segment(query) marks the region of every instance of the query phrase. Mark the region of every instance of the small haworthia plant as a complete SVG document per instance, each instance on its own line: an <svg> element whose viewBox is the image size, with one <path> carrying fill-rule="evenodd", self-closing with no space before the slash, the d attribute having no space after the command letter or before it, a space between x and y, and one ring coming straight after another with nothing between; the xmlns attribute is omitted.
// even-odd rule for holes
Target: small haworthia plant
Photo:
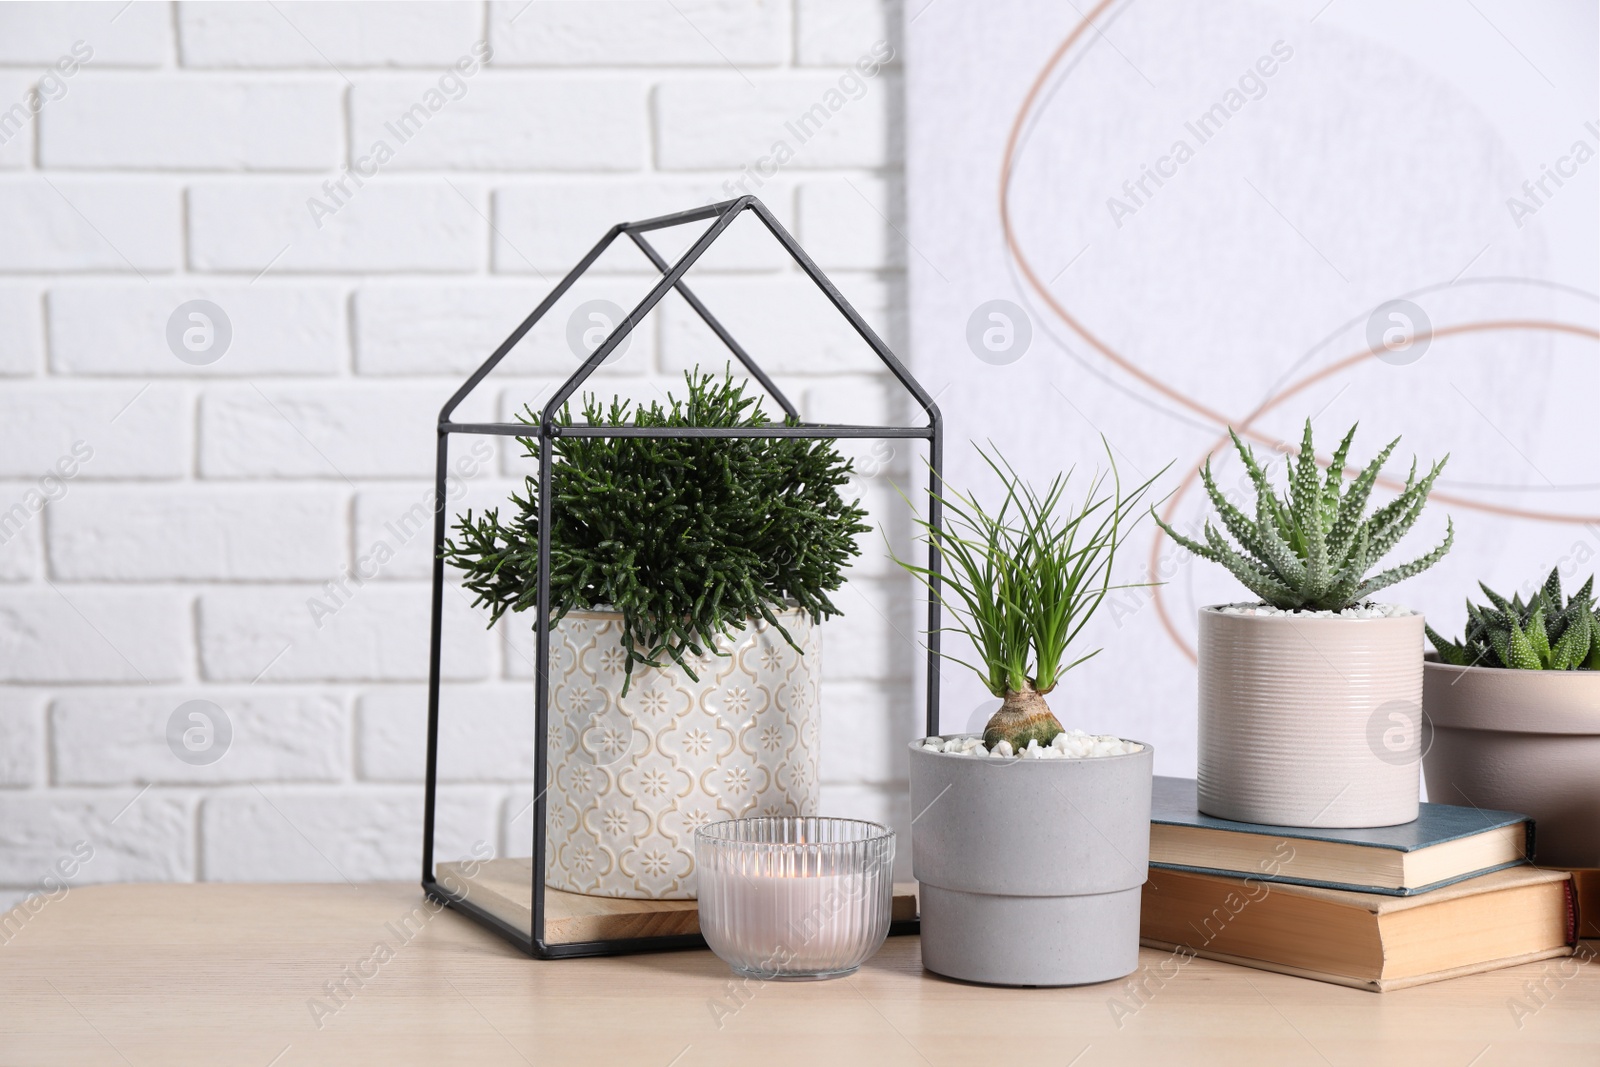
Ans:
<svg viewBox="0 0 1600 1067"><path fill-rule="evenodd" d="M1480 583L1492 606L1480 606L1467 602L1468 623L1461 643L1447 641L1428 626L1426 633L1444 663L1459 666L1477 666L1531 670L1600 670L1600 615L1595 606L1593 576L1564 604L1558 567L1551 572L1543 586L1525 603L1519 593L1509 601Z"/></svg>
<svg viewBox="0 0 1600 1067"><path fill-rule="evenodd" d="M923 540L937 546L946 566L935 595L957 624L946 629L968 636L980 661L976 664L943 654L977 673L989 691L1004 702L986 724L982 741L991 749L1004 739L1019 753L1033 740L1046 747L1064 729L1044 699L1065 672L1094 655L1098 649L1067 662L1068 649L1111 589L1111 569L1117 550L1139 518L1136 510L1155 477L1125 494L1113 460L1109 472L1093 478L1078 509L1063 501L1072 472L1058 474L1041 493L1027 485L997 451L993 457L979 448L979 454L999 478L1004 495L999 507L991 511L969 496L956 493L938 498L948 517L942 529L914 512ZM895 557L896 563L928 584L932 575L928 569Z"/></svg>
<svg viewBox="0 0 1600 1067"><path fill-rule="evenodd" d="M864 511L840 492L853 469L830 438L588 437L562 435L552 440L551 625L571 610L610 607L621 614L626 659L623 695L637 666L663 667L669 659L695 679L687 658L717 652L715 639L761 618L795 644L774 613L796 607L816 622L841 612L827 595L842 586L845 566L859 551L856 536L869 532ZM512 495L513 514L503 521L497 508L461 515L441 555L464 574L463 583L491 613L491 625L504 614L537 606L539 514L538 481L529 476L524 496ZM583 397L583 419L590 425L626 427L766 427L776 425L732 375L701 374L686 373L687 397L647 406ZM527 457L537 460L541 448L537 437L521 437ZM564 406L555 423L573 426L571 410ZM537 425L538 414L529 410L521 421Z"/></svg>
<svg viewBox="0 0 1600 1067"><path fill-rule="evenodd" d="M1325 476L1317 469L1311 424L1307 419L1298 457L1288 462L1288 494L1277 494L1251 449L1230 429L1230 434L1256 491L1256 514L1253 520L1227 499L1214 481L1209 458L1199 473L1224 527L1237 543L1237 548L1207 521L1203 544L1184 536L1156 516L1156 521L1176 542L1202 558L1221 564L1267 604L1283 610L1341 611L1362 602L1373 593L1426 570L1446 554L1453 543L1453 522L1447 521L1447 534L1439 546L1415 561L1369 576L1368 572L1413 527L1448 456L1438 462L1419 481L1415 459L1401 493L1393 500L1366 516L1367 502L1381 469L1400 440L1396 438L1342 492L1344 467L1357 428L1353 425L1333 455Z"/></svg>

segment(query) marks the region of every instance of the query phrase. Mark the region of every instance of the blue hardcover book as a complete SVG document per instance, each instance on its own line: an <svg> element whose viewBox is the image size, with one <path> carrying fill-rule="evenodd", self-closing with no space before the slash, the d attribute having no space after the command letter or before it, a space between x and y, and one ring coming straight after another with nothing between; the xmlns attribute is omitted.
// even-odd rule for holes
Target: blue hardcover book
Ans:
<svg viewBox="0 0 1600 1067"><path fill-rule="evenodd" d="M1392 827L1349 829L1291 827L1235 822L1200 813L1195 780L1158 776L1154 778L1150 859L1151 866L1398 896L1423 893L1471 877L1524 863L1533 853L1533 821L1526 816L1502 811L1423 803L1416 821Z"/></svg>

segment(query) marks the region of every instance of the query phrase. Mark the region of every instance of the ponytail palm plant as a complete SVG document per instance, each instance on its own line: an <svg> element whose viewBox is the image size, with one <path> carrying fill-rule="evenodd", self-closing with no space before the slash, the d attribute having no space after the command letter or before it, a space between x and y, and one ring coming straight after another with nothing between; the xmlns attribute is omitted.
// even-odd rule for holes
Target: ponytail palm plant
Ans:
<svg viewBox="0 0 1600 1067"><path fill-rule="evenodd" d="M999 480L1002 494L998 507L988 508L971 496L958 493L936 497L947 516L942 529L913 512L922 540L937 547L946 567L936 584L929 569L895 557L896 562L927 585L956 624L945 630L965 634L975 650L977 663L940 653L974 671L1002 705L986 724L982 741L991 749L1004 739L1018 752L1032 740L1046 746L1064 729L1045 700L1064 673L1098 653L1098 648L1067 661L1073 643L1112 588L1111 571L1116 552L1140 517L1140 504L1155 477L1125 493L1108 445L1109 470L1095 475L1076 510L1066 499L1072 470L1058 475L1040 492L1026 484L999 452L977 451Z"/></svg>

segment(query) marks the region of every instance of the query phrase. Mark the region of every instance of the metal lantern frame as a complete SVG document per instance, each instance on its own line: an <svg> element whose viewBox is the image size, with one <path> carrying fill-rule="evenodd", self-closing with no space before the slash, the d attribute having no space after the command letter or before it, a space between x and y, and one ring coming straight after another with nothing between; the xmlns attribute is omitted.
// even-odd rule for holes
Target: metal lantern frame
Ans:
<svg viewBox="0 0 1600 1067"><path fill-rule="evenodd" d="M422 886L428 897L473 919L536 958L547 959L704 947L701 934L550 943L544 937L549 703L552 440L556 437L922 439L929 441L928 521L938 530L941 524L942 420L936 404L883 341L758 198L745 197L612 227L440 409L437 434ZM434 838L437 795L444 581L443 547L446 535L449 438L456 435L535 436L540 440L538 576L535 622L535 731L531 927L527 933L441 884L434 876ZM785 394L684 283L683 276L744 212L753 213L918 404L929 419L925 426L872 426L805 422ZM670 290L675 290L787 415L784 425L724 428L561 425L554 420L566 402ZM544 405L537 424L518 422L469 423L452 421L453 412L618 238L626 234L662 277ZM940 606L937 594L941 565L937 547L930 538L926 695L927 734L938 733ZM710 220L711 224L677 261L670 264L645 237L652 231ZM913 920L894 924L894 933L916 932Z"/></svg>

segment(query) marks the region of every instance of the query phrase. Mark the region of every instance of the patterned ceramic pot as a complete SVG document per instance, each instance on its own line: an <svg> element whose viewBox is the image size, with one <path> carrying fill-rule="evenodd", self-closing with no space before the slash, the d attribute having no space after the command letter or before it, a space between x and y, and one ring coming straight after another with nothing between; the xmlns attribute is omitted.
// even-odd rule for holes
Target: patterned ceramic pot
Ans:
<svg viewBox="0 0 1600 1067"><path fill-rule="evenodd" d="M777 616L804 653L797 651L763 620L718 640L718 654L691 660L698 682L674 664L665 669L636 668L627 696L620 697L625 659L620 613L573 610L552 632L546 884L570 892L640 899L691 899L695 898L694 830L705 823L746 816L816 815L819 794L818 697L821 640L809 618L797 610Z"/></svg>

